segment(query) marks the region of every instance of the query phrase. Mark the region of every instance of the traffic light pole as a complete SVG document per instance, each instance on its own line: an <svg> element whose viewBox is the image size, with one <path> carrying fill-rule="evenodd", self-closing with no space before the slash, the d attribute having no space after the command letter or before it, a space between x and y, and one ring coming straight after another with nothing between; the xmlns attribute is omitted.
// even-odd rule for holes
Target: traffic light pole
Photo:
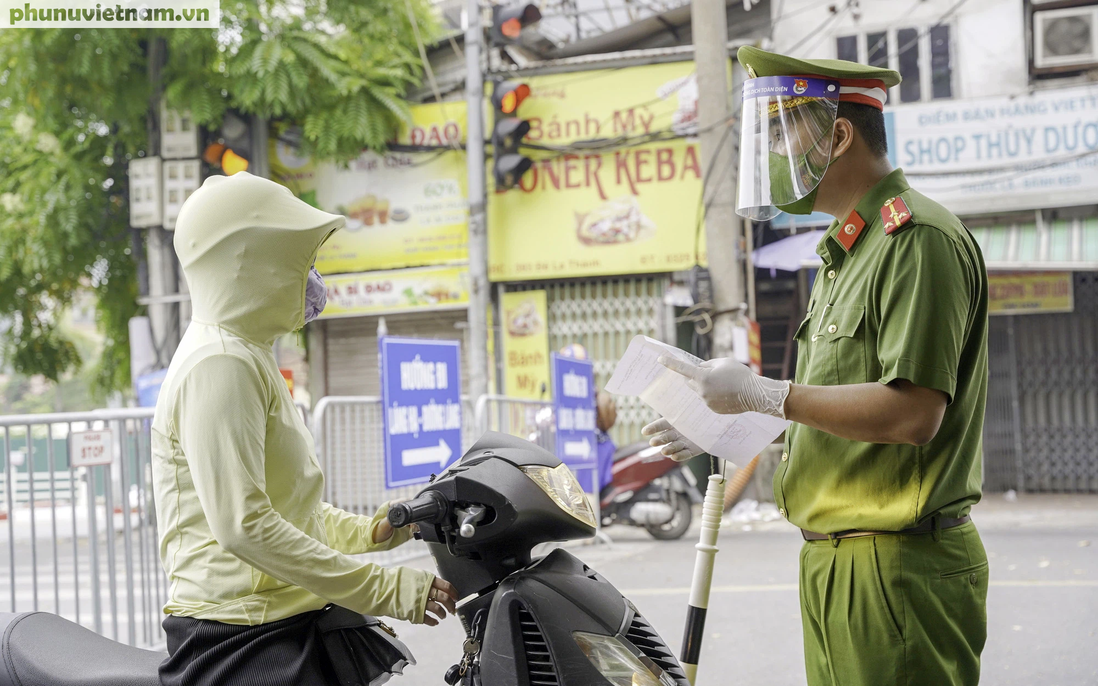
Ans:
<svg viewBox="0 0 1098 686"><path fill-rule="evenodd" d="M486 175L483 114L484 106L484 78L481 66L481 55L483 44L483 33L479 0L468 0L465 38L467 118L466 136L467 190L469 209L468 237L469 281L468 334L469 395L475 399L488 392L487 313L491 302L488 278L486 216Z"/></svg>

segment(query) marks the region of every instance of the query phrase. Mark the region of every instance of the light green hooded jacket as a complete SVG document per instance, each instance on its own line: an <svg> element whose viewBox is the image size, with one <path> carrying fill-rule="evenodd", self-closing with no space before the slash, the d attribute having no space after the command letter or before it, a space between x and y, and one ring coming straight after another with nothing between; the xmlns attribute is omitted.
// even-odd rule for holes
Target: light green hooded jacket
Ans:
<svg viewBox="0 0 1098 686"><path fill-rule="evenodd" d="M386 543L372 544L374 528L387 513L386 504L372 518L348 513L321 501L325 483L311 439L277 366L271 345L277 338L304 325L305 287L309 270L322 243L345 219L313 208L276 183L245 173L211 177L184 204L176 225L174 245L190 289L193 318L173 358L159 397L152 426L152 465L160 538L160 556L170 581L165 613L249 625L271 622L335 603L355 611L422 623L433 574L401 567L385 568L347 556L395 547L409 539L409 530L397 530Z"/></svg>

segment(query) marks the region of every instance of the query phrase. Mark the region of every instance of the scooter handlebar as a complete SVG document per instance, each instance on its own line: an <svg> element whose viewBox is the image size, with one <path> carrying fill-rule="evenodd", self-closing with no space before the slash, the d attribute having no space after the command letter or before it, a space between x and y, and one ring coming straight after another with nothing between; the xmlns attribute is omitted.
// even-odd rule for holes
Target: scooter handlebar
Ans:
<svg viewBox="0 0 1098 686"><path fill-rule="evenodd" d="M391 525L396 528L401 528L414 523L425 522L440 523L448 511L448 505L444 497L435 491L427 491L416 498L391 505L387 516Z"/></svg>

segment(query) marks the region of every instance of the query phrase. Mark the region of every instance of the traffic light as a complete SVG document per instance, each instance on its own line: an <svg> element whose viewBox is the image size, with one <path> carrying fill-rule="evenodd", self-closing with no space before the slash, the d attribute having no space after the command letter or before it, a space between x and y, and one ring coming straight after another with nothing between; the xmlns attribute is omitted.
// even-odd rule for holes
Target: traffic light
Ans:
<svg viewBox="0 0 1098 686"><path fill-rule="evenodd" d="M533 161L519 152L519 145L530 129L529 121L514 116L523 100L531 94L528 84L512 81L494 82L493 88L492 101L495 116L492 134L493 156L493 172L497 191L507 190L518 184L522 176L532 166Z"/></svg>
<svg viewBox="0 0 1098 686"><path fill-rule="evenodd" d="M541 12L535 4L524 3L509 5L493 5L493 24L490 35L492 43L498 45L508 44L517 42L523 28L539 21L542 17Z"/></svg>
<svg viewBox="0 0 1098 686"><path fill-rule="evenodd" d="M203 152L203 160L213 167L221 169L226 176L249 169L249 162L252 156L252 133L246 119L242 116L230 111L225 114L221 128L210 133L207 144Z"/></svg>

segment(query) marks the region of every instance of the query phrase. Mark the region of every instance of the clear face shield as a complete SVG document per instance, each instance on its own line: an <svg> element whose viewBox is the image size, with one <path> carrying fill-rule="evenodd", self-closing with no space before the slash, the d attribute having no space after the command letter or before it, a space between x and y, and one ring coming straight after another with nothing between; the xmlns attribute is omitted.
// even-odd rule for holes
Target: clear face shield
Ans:
<svg viewBox="0 0 1098 686"><path fill-rule="evenodd" d="M838 81L818 78L776 76L751 79L744 82L741 127L740 168L738 186L737 214L758 221L774 218L781 206L789 205L805 198L816 189L829 165L840 90Z"/></svg>

